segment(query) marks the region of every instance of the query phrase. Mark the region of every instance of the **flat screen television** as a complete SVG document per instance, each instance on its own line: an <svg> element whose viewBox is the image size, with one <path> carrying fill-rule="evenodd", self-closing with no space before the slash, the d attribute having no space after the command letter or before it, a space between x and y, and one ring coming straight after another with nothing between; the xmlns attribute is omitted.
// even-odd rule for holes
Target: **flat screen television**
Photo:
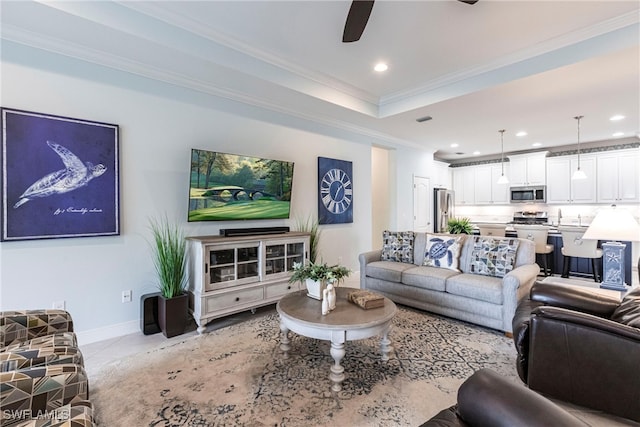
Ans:
<svg viewBox="0 0 640 427"><path fill-rule="evenodd" d="M203 221L219 221L276 219L289 218L294 164L293 162L210 151L192 148L191 155L188 222Z"/></svg>

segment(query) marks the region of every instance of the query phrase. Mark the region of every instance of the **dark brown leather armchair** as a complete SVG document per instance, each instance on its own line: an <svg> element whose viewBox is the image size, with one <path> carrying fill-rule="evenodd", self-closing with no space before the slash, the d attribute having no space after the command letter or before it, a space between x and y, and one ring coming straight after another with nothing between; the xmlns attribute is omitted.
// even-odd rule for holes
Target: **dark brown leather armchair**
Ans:
<svg viewBox="0 0 640 427"><path fill-rule="evenodd" d="M457 398L457 405L442 411L422 425L420 427L467 427L480 426L503 427L546 427L550 426L559 427L586 427L585 423L544 397L528 389L523 385L503 377L488 369L481 369L468 378L459 388Z"/></svg>
<svg viewBox="0 0 640 427"><path fill-rule="evenodd" d="M522 301L517 307L513 322L514 341L517 349L517 368L520 378L532 389L558 399L609 413L640 422L640 288L626 295L622 302L615 298L595 294L584 288L543 283L535 283L531 290L530 298Z"/></svg>

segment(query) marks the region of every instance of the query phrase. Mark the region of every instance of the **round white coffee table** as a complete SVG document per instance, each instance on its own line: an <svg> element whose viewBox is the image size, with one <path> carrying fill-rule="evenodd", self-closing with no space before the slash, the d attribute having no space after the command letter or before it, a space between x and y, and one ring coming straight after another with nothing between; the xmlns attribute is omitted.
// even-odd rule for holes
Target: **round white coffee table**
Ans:
<svg viewBox="0 0 640 427"><path fill-rule="evenodd" d="M392 301L385 297L384 307L365 310L347 301L347 294L354 288L336 288L337 295L336 308L324 317L321 313L321 302L306 296L306 291L294 292L283 297L278 303L276 307L280 317L281 340L280 347L284 358L288 358L290 347L289 331L311 338L331 341L330 353L334 360L330 370L330 378L333 383L331 389L337 392L341 390L341 384L345 377L341 362L345 355L345 342L382 335L381 344L382 360L387 361L392 348L388 335L390 330L392 319L398 309Z"/></svg>

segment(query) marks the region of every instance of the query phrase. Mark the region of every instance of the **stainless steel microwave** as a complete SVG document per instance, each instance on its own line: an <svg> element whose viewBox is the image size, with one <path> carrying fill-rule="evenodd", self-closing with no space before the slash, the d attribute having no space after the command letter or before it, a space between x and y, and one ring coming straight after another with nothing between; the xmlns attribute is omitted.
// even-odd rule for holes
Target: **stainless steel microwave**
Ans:
<svg viewBox="0 0 640 427"><path fill-rule="evenodd" d="M524 187L510 187L510 199L511 203L546 203L546 186L528 186Z"/></svg>

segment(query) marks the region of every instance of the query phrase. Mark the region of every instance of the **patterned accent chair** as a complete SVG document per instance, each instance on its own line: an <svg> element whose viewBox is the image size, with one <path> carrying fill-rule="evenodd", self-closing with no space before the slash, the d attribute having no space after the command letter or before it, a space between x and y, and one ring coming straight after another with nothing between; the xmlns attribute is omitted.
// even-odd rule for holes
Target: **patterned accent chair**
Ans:
<svg viewBox="0 0 640 427"><path fill-rule="evenodd" d="M89 401L88 380L84 367L82 355L78 347L76 337L73 331L73 322L69 313L63 310L27 310L0 312L0 408L0 425L15 427L93 426L93 408Z"/></svg>

